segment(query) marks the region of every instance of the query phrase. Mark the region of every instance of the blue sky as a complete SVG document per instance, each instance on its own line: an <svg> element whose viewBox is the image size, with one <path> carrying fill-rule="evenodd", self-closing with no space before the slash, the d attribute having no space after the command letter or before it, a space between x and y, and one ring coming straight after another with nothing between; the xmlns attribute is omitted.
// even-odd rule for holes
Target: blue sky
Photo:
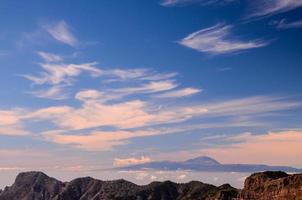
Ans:
<svg viewBox="0 0 302 200"><path fill-rule="evenodd" d="M0 6L0 81L0 174L31 169L56 172L84 172L121 165L148 162L152 160L184 160L195 156L209 155L223 162L256 163L302 166L300 146L302 142L301 122L302 108L302 78L301 58L302 38L301 1L293 0L248 1L242 0L166 0L130 1L105 0L101 1L50 1L46 2L34 1L19 2L15 1L3 1Z"/></svg>

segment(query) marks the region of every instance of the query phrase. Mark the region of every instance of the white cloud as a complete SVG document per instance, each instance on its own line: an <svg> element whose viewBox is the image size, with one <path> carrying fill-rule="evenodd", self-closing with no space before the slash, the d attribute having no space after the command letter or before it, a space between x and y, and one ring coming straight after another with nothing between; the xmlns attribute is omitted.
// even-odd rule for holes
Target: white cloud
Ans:
<svg viewBox="0 0 302 200"><path fill-rule="evenodd" d="M293 10L302 6L302 0L256 0L248 2L250 3L251 10L249 16L248 14L248 18L261 17L269 16L277 14L286 12L292 10Z"/></svg>
<svg viewBox="0 0 302 200"><path fill-rule="evenodd" d="M202 91L201 89L193 88L186 88L182 89L176 90L173 91L160 94L159 94L154 97L163 98L171 98L184 97L193 95L201 92Z"/></svg>
<svg viewBox="0 0 302 200"><path fill-rule="evenodd" d="M119 158L115 158L114 161L114 166L122 166L133 165L146 163L151 162L151 158L146 156L142 156L139 158L132 157L128 158L122 158L124 159Z"/></svg>
<svg viewBox="0 0 302 200"><path fill-rule="evenodd" d="M262 47L268 45L268 42L260 40L241 41L237 39L232 39L232 31L233 26L219 24L214 26L197 31L189 35L180 41L178 42L182 45L196 50L202 52L212 54L223 54L235 52L239 52L245 50Z"/></svg>
<svg viewBox="0 0 302 200"><path fill-rule="evenodd" d="M76 46L78 43L78 41L76 37L71 33L70 28L65 21L59 21L58 23L51 25L49 25L45 26L45 28L50 35L55 39L70 46Z"/></svg>
<svg viewBox="0 0 302 200"><path fill-rule="evenodd" d="M59 55L54 54L40 51L36 53L46 62L58 62L63 61L63 58Z"/></svg>

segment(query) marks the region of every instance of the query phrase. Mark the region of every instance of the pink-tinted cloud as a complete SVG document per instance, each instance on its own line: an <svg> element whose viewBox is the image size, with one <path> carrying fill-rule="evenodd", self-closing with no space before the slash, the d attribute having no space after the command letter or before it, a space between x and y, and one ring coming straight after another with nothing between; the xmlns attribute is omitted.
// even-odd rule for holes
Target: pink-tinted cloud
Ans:
<svg viewBox="0 0 302 200"><path fill-rule="evenodd" d="M102 151L111 150L114 146L123 145L127 143L127 139L138 137L144 137L148 136L157 135L161 133L154 131L114 131L110 132L102 131L96 131L89 134L84 135L68 134L64 134L64 131L57 131L53 131L45 132L43 135L45 139L59 144L71 145L78 148L89 151Z"/></svg>
<svg viewBox="0 0 302 200"><path fill-rule="evenodd" d="M289 165L302 166L301 158L302 156L301 146L302 142L302 131L286 131L282 132L271 132L267 134L263 135L257 135L245 134L227 139L231 141L240 142L237 144L233 144L228 147L208 149L203 151L205 154L210 155L214 157L223 162L242 163L262 163L278 165Z"/></svg>
<svg viewBox="0 0 302 200"><path fill-rule="evenodd" d="M213 137L211 139L222 142L224 142L224 145L210 147L199 150L187 151L179 151L171 153L162 153L153 157L155 160L163 160L167 159L180 161L195 157L202 155L207 155L212 157L223 163L238 163L259 164L282 165L287 165L301 167L302 165L301 159L302 154L301 150L302 136L302 131L298 130L294 131L288 130L290 131L272 132L262 135L253 135L250 133L245 133L235 136L229 136L225 135ZM205 138L199 142L201 143L206 142L210 138Z"/></svg>
<svg viewBox="0 0 302 200"><path fill-rule="evenodd" d="M117 166L122 166L133 165L146 163L151 162L151 158L146 156L142 156L139 158L132 157L128 158L115 158L114 161L114 165Z"/></svg>

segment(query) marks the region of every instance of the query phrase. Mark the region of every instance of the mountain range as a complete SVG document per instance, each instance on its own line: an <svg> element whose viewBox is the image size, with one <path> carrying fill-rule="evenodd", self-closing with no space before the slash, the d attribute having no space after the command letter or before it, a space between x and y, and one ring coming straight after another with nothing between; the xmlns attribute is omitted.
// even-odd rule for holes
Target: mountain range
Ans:
<svg viewBox="0 0 302 200"><path fill-rule="evenodd" d="M292 167L288 166L274 166L259 164L223 164L214 159L210 157L204 156L195 158L184 161L174 162L176 161L161 161L151 162L140 164L126 166L117 168L121 170L143 170L147 169L160 170L191 170L195 171L214 172L245 172L250 173L262 171L284 171L292 173L297 173L302 172L302 169Z"/></svg>
<svg viewBox="0 0 302 200"><path fill-rule="evenodd" d="M48 176L41 172L30 172L20 173L12 186L5 188L2 192L0 189L0 200L297 200L302 199L302 174L297 174L291 175L278 171L276 172L263 172L253 174L245 180L244 188L241 190L234 188L228 184L221 185L219 187L197 181L192 181L188 183L175 183L170 181L160 182L153 182L147 185L140 186L124 180L106 181L97 180L90 177L78 178L69 182L62 182Z"/></svg>

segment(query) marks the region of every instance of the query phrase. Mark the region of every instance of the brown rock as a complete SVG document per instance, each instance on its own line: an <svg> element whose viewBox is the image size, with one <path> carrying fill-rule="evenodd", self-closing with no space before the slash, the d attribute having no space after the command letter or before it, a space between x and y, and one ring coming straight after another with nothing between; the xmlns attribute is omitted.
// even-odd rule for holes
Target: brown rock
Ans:
<svg viewBox="0 0 302 200"><path fill-rule="evenodd" d="M302 174L298 174L290 175L283 172L263 172L261 173L256 173L252 175L245 180L244 189L240 193L240 199L245 200L302 200Z"/></svg>

